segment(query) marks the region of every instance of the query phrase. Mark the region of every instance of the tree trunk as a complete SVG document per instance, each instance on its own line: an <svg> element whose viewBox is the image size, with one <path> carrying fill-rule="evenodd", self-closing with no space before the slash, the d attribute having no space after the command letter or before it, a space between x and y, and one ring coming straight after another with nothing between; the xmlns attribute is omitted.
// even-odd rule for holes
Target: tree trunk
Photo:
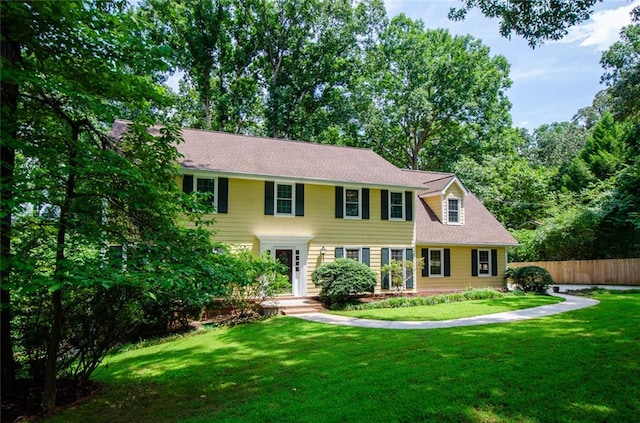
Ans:
<svg viewBox="0 0 640 423"><path fill-rule="evenodd" d="M52 292L53 309L52 314L52 325L49 343L47 349L44 379L44 387L41 407L46 414L55 408L57 389L57 357L61 340L64 323L64 318L62 306L62 287L66 270L65 255L67 228L75 193L76 179L75 171L77 166L75 149L78 143L79 133L79 126L72 123L72 139L69 145L69 173L66 183L65 199L61 207L57 237L56 250L56 261L53 279L53 283L59 287Z"/></svg>
<svg viewBox="0 0 640 423"><path fill-rule="evenodd" d="M0 159L1 163L0 170L1 189L0 196L0 266L0 281L3 285L0 289L0 326L1 392L4 394L12 391L15 383L15 364L13 354L13 346L11 336L11 297L9 288L10 276L12 205L14 193L15 143L18 128L16 115L19 93L19 85L15 82L10 80L0 83L0 96L2 109ZM12 38L11 25L2 25L0 47L4 67L10 69L16 69L20 67L20 44Z"/></svg>

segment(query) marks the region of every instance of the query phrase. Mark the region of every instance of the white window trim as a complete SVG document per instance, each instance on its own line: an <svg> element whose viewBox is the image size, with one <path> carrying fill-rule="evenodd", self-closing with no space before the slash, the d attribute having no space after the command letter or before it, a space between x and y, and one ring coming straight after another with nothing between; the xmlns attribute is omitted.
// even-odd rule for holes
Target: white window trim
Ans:
<svg viewBox="0 0 640 423"><path fill-rule="evenodd" d="M398 193L398 191L389 191L388 194L388 212L389 220L392 221L403 221L407 219L405 219L406 213L405 209L406 207L405 200L405 196L404 192L400 191L401 197L402 212L402 216L400 218L394 217L392 217L391 208L392 210L391 195L393 193Z"/></svg>
<svg viewBox="0 0 640 423"><path fill-rule="evenodd" d="M478 277L491 277L492 262L490 261L492 260L491 255L491 249L478 249L477 252L478 275ZM481 269L480 252L482 251L486 251L487 253L488 259L487 264L488 262L488 273L484 274L485 273L481 273Z"/></svg>
<svg viewBox="0 0 640 423"><path fill-rule="evenodd" d="M444 277L444 248L429 248L429 257L428 273L429 277ZM441 273L439 274L431 273L431 251L440 251L441 268L440 266Z"/></svg>
<svg viewBox="0 0 640 423"><path fill-rule="evenodd" d="M344 187L343 202L343 219L353 219L358 220L362 219L362 189L353 187ZM358 216L347 216L347 190L358 191Z"/></svg>
<svg viewBox="0 0 640 423"><path fill-rule="evenodd" d="M343 246L343 258L348 258L347 255L347 250L358 250L358 262L362 263L362 248L364 247L356 246Z"/></svg>
<svg viewBox="0 0 640 423"><path fill-rule="evenodd" d="M446 200L446 216L447 224L450 225L462 225L462 200L458 197L447 197ZM458 208L457 212L458 216L458 221L456 222L451 222L449 219L449 201L451 200L455 200L458 204Z"/></svg>
<svg viewBox="0 0 640 423"><path fill-rule="evenodd" d="M198 175L194 175L193 190L195 192L203 192L198 190L198 179L206 180L205 179L214 181L214 190L213 194L214 198L213 199L214 213L217 213L218 205L218 177L212 176Z"/></svg>
<svg viewBox="0 0 640 423"><path fill-rule="evenodd" d="M295 217L296 195L296 184L292 182L274 181L274 216L287 217ZM291 204L291 213L282 213L278 212L278 185L286 185L291 186L292 191Z"/></svg>

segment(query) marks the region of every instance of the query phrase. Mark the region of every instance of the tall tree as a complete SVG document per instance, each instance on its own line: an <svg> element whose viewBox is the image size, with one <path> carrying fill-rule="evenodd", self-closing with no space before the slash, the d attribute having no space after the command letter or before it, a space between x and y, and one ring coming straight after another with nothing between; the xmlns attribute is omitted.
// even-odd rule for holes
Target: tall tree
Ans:
<svg viewBox="0 0 640 423"><path fill-rule="evenodd" d="M500 33L503 37L510 38L512 34L522 36L532 48L538 46L546 40L558 40L567 34L570 27L589 19L595 5L599 0L461 0L463 4L460 8L451 8L449 14L450 19L462 21L470 10L476 8L487 17L500 19Z"/></svg>
<svg viewBox="0 0 640 423"><path fill-rule="evenodd" d="M490 57L489 48L470 36L452 36L445 30L426 30L422 21L414 21L401 14L393 18L388 27L381 35L378 44L370 50L370 73L362 81L365 97L370 98L368 111L361 119L367 139L366 143L398 166L439 171L450 170L459 157L481 150L488 151L498 148L501 132L510 126L509 103L505 93L510 84L508 77L509 65L503 56Z"/></svg>
<svg viewBox="0 0 640 423"><path fill-rule="evenodd" d="M331 2L316 0L306 0L302 2L287 0L263 1L257 11L258 19L257 24L262 46L262 76L267 95L265 106L266 133L274 137L295 138L311 140L326 128L327 123L347 123L350 117L340 113L344 107L362 58L364 44L370 41L384 20L384 9L380 0L372 0L357 2L350 0Z"/></svg>
<svg viewBox="0 0 640 423"><path fill-rule="evenodd" d="M184 72L186 81L185 91L192 87L199 96L198 107L204 111L204 128L235 132L243 131L250 122L259 119L255 116L258 110L256 99L259 95L257 71L255 62L259 47L255 24L255 5L258 1L220 0L175 1L171 0L146 0L140 5L139 15L149 23L147 30L157 41L171 48L173 69ZM192 120L185 122L193 126L199 125Z"/></svg>
<svg viewBox="0 0 640 423"><path fill-rule="evenodd" d="M159 137L151 136L142 126L132 124L133 135L118 142L107 135L115 116L129 117L149 123L159 108L165 106L164 88L154 82L154 73L166 70L163 52L140 36L140 28L124 2L41 1L37 2L2 2L3 40L19 47L18 57L3 48L3 108L5 83L12 89L6 115L2 113L2 126L10 137L3 136L3 161L6 149L20 159L12 174L3 172L2 187L3 212L13 215L10 239L23 238L26 233L48 252L36 258L28 248L22 255L3 256L3 263L11 272L11 280L2 278L2 289L44 290L51 305L44 373L42 409L49 412L56 404L56 386L65 331L65 300L80 287L115 284L99 265L107 241L142 245L159 249L182 264L180 272L187 272L194 257L179 261L182 249L171 248L183 236L177 228L181 202L175 183L178 133L167 128ZM163 253L158 261L153 259L148 274L176 275ZM33 278L25 278L25 272L31 272L30 259L44 263ZM85 251L94 251L88 260Z"/></svg>
<svg viewBox="0 0 640 423"><path fill-rule="evenodd" d="M534 130L535 155L537 162L545 166L552 167L563 167L568 165L575 156L576 152L582 149L586 143L587 131L585 128L571 122L556 122L549 124L544 124Z"/></svg>
<svg viewBox="0 0 640 423"><path fill-rule="evenodd" d="M632 11L632 19L637 22L622 29L619 40L603 53L601 63L605 71L601 81L610 86L609 91L612 98L614 110L620 118L630 118L636 121L640 120L640 64L640 5Z"/></svg>

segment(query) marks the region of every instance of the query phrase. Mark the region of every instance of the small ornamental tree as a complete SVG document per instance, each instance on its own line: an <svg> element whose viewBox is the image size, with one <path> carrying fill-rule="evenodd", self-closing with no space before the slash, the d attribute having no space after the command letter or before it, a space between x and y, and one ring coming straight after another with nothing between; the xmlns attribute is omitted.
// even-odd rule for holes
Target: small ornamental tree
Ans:
<svg viewBox="0 0 640 423"><path fill-rule="evenodd" d="M507 269L506 273L506 277L512 279L517 288L525 292L545 293L550 285L554 283L553 279L547 270L538 266L526 266L522 267L512 267Z"/></svg>
<svg viewBox="0 0 640 423"><path fill-rule="evenodd" d="M405 261L403 266L403 262L397 260L393 260L381 268L382 272L389 273L392 290L393 289L397 295L403 295L407 280L413 277L414 273L422 270L424 263L424 258L418 258L414 261ZM405 273L405 267L407 271Z"/></svg>
<svg viewBox="0 0 640 423"><path fill-rule="evenodd" d="M324 264L318 267L312 274L312 280L315 285L322 288L320 294L321 301L330 306L344 304L358 295L366 292L373 293L376 285L376 275L367 265L351 259L339 258L333 262Z"/></svg>

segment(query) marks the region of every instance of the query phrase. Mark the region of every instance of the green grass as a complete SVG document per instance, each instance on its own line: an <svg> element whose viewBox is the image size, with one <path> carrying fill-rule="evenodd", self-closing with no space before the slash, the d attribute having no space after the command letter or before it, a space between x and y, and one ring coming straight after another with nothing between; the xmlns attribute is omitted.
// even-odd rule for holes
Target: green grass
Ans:
<svg viewBox="0 0 640 423"><path fill-rule="evenodd" d="M455 303L448 303L432 305L374 309L345 311L332 311L331 314L368 319L399 321L426 321L447 320L522 309L553 304L563 301L563 299L558 297L535 295L528 295L524 296L508 296L500 298L481 300L474 300Z"/></svg>
<svg viewBox="0 0 640 423"><path fill-rule="evenodd" d="M92 400L49 418L48 422L372 422L627 422L637 420L640 408L640 294L596 294L601 304L589 308L533 320L503 324L434 330L384 330L325 325L286 317L273 318L259 323L216 330L166 343L111 356L95 374L95 379L105 386Z"/></svg>

